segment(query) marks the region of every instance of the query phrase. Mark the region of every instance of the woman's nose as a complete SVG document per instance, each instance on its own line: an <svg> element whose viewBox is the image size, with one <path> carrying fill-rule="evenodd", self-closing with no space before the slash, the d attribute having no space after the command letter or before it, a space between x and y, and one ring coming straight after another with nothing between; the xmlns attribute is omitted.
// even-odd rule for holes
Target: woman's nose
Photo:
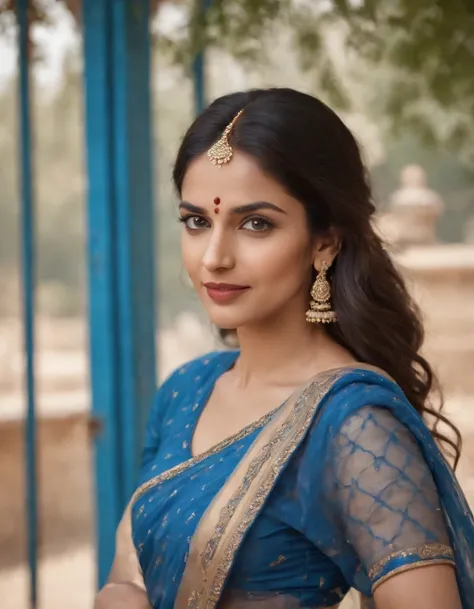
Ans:
<svg viewBox="0 0 474 609"><path fill-rule="evenodd" d="M229 269L235 267L235 257L233 249L232 239L222 233L218 234L216 231L211 237L208 243L202 259L202 263L208 272L213 272L220 269Z"/></svg>

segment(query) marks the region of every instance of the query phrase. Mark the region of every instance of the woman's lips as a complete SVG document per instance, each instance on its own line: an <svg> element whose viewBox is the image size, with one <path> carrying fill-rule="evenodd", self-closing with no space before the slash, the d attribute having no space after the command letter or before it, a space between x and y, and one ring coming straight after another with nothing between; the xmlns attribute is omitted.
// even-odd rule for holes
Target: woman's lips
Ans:
<svg viewBox="0 0 474 609"><path fill-rule="evenodd" d="M247 286L243 286L230 284L218 283L208 283L204 284L205 289L206 288L208 295L213 301L221 303L232 301L241 295L250 288Z"/></svg>

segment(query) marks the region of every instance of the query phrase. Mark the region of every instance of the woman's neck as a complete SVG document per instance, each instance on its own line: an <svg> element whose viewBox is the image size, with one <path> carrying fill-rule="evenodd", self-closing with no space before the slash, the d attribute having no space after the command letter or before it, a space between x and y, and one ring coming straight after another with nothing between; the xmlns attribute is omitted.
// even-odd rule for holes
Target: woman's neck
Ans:
<svg viewBox="0 0 474 609"><path fill-rule="evenodd" d="M309 325L304 321L293 319L263 326L245 327L238 330L240 354L233 371L238 386L242 388L258 384L286 385L299 384L321 371L328 369L353 363L354 359L348 352L329 337L322 326Z"/></svg>

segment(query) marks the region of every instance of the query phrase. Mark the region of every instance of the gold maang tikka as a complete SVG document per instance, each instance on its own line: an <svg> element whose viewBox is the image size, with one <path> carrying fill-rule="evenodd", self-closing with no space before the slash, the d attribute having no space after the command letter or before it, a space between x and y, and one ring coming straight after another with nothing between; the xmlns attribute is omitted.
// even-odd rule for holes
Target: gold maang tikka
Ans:
<svg viewBox="0 0 474 609"><path fill-rule="evenodd" d="M234 118L225 129L221 137L208 151L208 156L213 164L220 168L225 164L229 163L233 155L233 148L230 146L229 139L230 134L236 122L244 110L240 110Z"/></svg>
<svg viewBox="0 0 474 609"><path fill-rule="evenodd" d="M326 275L329 268L326 262L322 262L322 267L312 287L311 294L310 308L306 313L306 321L310 323L333 323L337 321L336 313L331 308L330 300L331 298L331 287Z"/></svg>

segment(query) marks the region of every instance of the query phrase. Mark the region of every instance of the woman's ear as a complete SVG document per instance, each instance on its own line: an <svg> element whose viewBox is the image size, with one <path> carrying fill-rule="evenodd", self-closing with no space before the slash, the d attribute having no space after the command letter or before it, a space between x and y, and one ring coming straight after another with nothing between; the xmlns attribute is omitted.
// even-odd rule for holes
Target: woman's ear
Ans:
<svg viewBox="0 0 474 609"><path fill-rule="evenodd" d="M342 244L340 233L335 228L331 228L327 231L316 238L313 253L314 267L318 272L321 268L324 261L330 267L331 267L341 248L341 242Z"/></svg>

